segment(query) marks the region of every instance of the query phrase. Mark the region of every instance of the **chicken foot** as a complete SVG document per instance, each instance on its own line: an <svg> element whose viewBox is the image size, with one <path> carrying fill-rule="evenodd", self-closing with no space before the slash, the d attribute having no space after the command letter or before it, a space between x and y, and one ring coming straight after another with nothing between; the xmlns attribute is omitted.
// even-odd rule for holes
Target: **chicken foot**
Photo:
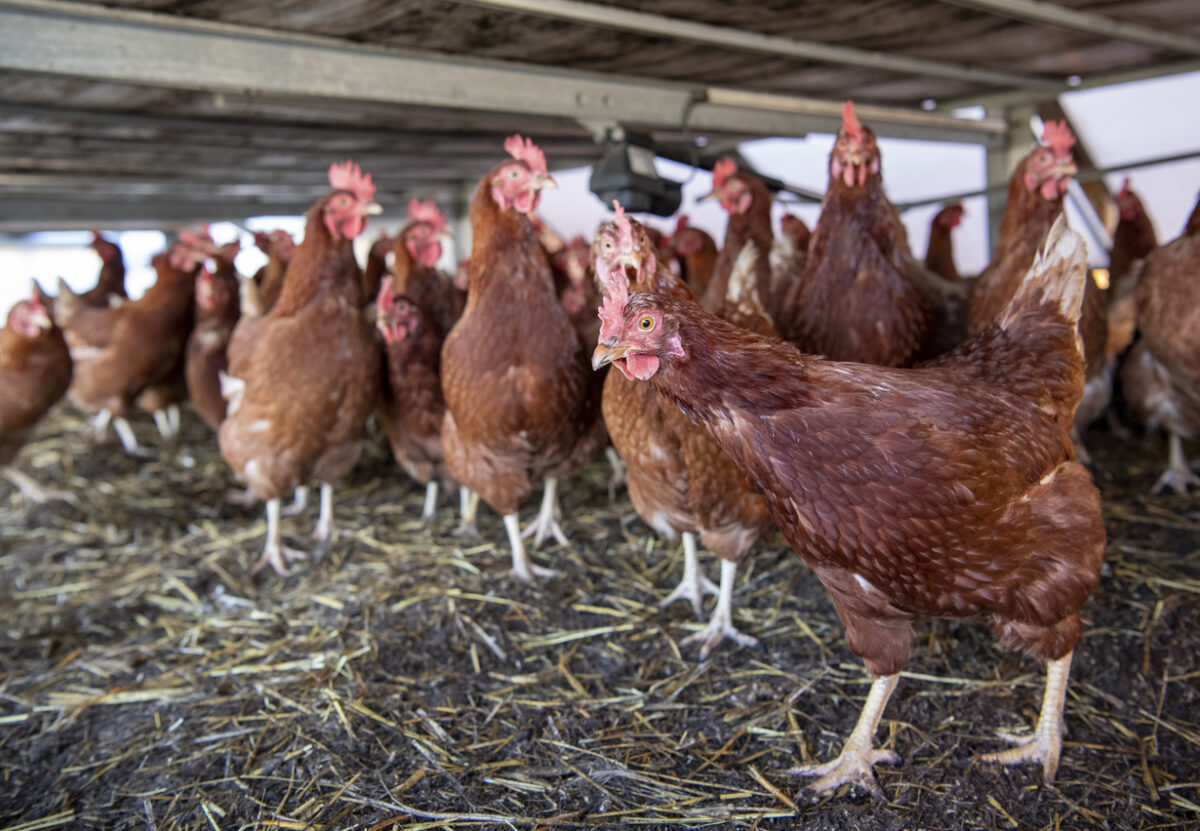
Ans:
<svg viewBox="0 0 1200 831"><path fill-rule="evenodd" d="M899 755L892 751L873 748L873 738L883 711L898 682L899 673L875 679L855 727L837 758L828 763L801 765L788 772L795 775L820 777L803 789L814 794L833 790L846 783L860 785L882 800L884 795L873 773L873 766L878 763L893 764L900 761Z"/></svg>
<svg viewBox="0 0 1200 831"><path fill-rule="evenodd" d="M283 545L280 527L280 499L267 500L267 538L263 554L251 569L251 574L258 572L265 566L270 565L279 575L285 575L287 570L286 561L304 559L308 556L303 552Z"/></svg>
<svg viewBox="0 0 1200 831"><path fill-rule="evenodd" d="M513 573L520 579L527 582L532 582L533 577L551 577L559 575L557 571L539 566L533 563L529 557L524 545L520 529L518 516L514 513L503 516L504 523L512 550L513 568Z"/></svg>
<svg viewBox="0 0 1200 831"><path fill-rule="evenodd" d="M64 501L74 505L78 505L78 500L74 493L49 489L42 486L31 477L11 466L0 466L0 474L18 489L24 499L28 502L36 504L43 504L50 501Z"/></svg>
<svg viewBox="0 0 1200 831"><path fill-rule="evenodd" d="M452 533L455 537L474 536L478 534L475 521L479 500L479 495L465 486L460 486L459 492L460 500L460 523Z"/></svg>
<svg viewBox="0 0 1200 831"><path fill-rule="evenodd" d="M336 539L337 533L334 526L333 505L333 489L331 484L321 482L320 491L320 504L318 520L311 537L319 543L327 543Z"/></svg>
<svg viewBox="0 0 1200 831"><path fill-rule="evenodd" d="M691 532L682 532L684 559L684 574L676 588L663 600L658 604L660 608L665 608L680 599L686 599L690 601L698 619L702 619L703 595L708 594L718 594L719 588L704 575L699 563L695 535Z"/></svg>
<svg viewBox="0 0 1200 831"><path fill-rule="evenodd" d="M132 456L144 458L154 455L148 450L140 447L132 427L124 417L112 417L112 423L126 453Z"/></svg>
<svg viewBox="0 0 1200 831"><path fill-rule="evenodd" d="M1052 781L1056 772L1061 752L1063 729L1063 711L1072 653L1068 653L1064 657L1048 662L1046 684L1039 719L1032 737L1026 738L1000 733L1000 738L1018 745L1008 750L983 754L978 757L981 761L998 762L1004 764L1017 764L1025 762L1041 762L1046 781Z"/></svg>
<svg viewBox="0 0 1200 831"><path fill-rule="evenodd" d="M732 599L738 563L726 560L721 560L721 582L716 606L708 624L704 629L684 639L680 645L685 646L701 642L700 659L704 660L721 641L728 638L743 646L757 647L759 643L754 637L743 634L734 626L732 616Z"/></svg>
<svg viewBox="0 0 1200 831"><path fill-rule="evenodd" d="M1200 478L1190 468L1183 452L1182 438L1174 433L1169 433L1169 461L1167 469L1157 481L1152 489L1152 494L1158 494L1167 487L1171 487L1177 494L1187 495L1189 485L1200 488Z"/></svg>
<svg viewBox="0 0 1200 831"><path fill-rule="evenodd" d="M552 536L561 545L565 546L569 543L558 522L561 514L557 496L557 479L549 476L545 481L545 485L542 503L538 514L534 521L527 526L521 534L522 538L534 535L534 548L538 548L547 536Z"/></svg>

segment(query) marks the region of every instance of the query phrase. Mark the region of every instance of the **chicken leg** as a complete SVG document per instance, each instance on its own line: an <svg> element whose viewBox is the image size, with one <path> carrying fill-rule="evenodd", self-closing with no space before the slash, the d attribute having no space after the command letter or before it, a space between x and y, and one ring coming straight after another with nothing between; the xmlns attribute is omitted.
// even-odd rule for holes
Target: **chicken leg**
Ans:
<svg viewBox="0 0 1200 831"><path fill-rule="evenodd" d="M547 536L552 536L561 545L565 546L569 543L558 522L561 515L557 497L557 479L549 476L545 481L543 498L539 512L534 521L522 532L521 537L534 536L534 547L538 548Z"/></svg>
<svg viewBox="0 0 1200 831"><path fill-rule="evenodd" d="M294 490L293 501L287 506L281 509L282 516L295 516L301 514L307 507L309 490L307 486L301 485Z"/></svg>
<svg viewBox="0 0 1200 831"><path fill-rule="evenodd" d="M333 507L333 492L332 485L327 483L321 483L320 490L320 504L318 520L312 535L312 539L320 543L330 542L336 539L337 533L334 526Z"/></svg>
<svg viewBox="0 0 1200 831"><path fill-rule="evenodd" d="M534 577L552 577L558 575L557 571L538 566L531 561L524 546L517 514L510 514L503 517L504 522L512 550L513 570L515 576L524 581L531 582Z"/></svg>
<svg viewBox="0 0 1200 831"><path fill-rule="evenodd" d="M1200 487L1200 477L1192 472L1184 455L1181 437L1172 432L1169 436L1169 459L1168 468L1157 481L1152 490L1152 494L1158 494L1167 487L1171 487L1176 493L1183 495L1187 494L1189 486Z"/></svg>
<svg viewBox="0 0 1200 831"><path fill-rule="evenodd" d="M166 441L170 441L172 437L170 422L165 410L161 409L157 409L151 413L161 437Z"/></svg>
<svg viewBox="0 0 1200 831"><path fill-rule="evenodd" d="M1010 764L1016 764L1031 761L1041 762L1046 781L1052 781L1056 772L1061 751L1063 730L1063 712L1072 652L1063 657L1049 662L1043 701L1037 725L1031 738L1022 738L1001 733L999 737L1018 745L1008 750L979 755L980 760Z"/></svg>
<svg viewBox="0 0 1200 831"><path fill-rule="evenodd" d="M452 533L455 537L476 536L477 532L475 521L479 500L479 495L465 486L460 486L459 494L460 498L460 523Z"/></svg>
<svg viewBox="0 0 1200 831"><path fill-rule="evenodd" d="M101 409L89 422L85 432L88 438L94 443L103 443L107 438L108 427L112 418L111 410L107 409Z"/></svg>
<svg viewBox="0 0 1200 831"><path fill-rule="evenodd" d="M757 639L743 634L734 626L732 618L732 598L738 564L728 560L721 560L721 581L717 603L707 626L700 631L686 638L681 643L682 647L694 643L701 643L700 657L703 661L719 643L726 638L732 639L742 646L758 646Z"/></svg>
<svg viewBox="0 0 1200 831"><path fill-rule="evenodd" d="M702 618L703 595L708 594L718 594L719 588L703 574L699 564L695 535L691 532L682 532L684 558L684 574L676 588L663 600L659 603L659 608L665 608L677 600L686 599L690 601L698 619Z"/></svg>
<svg viewBox="0 0 1200 831"><path fill-rule="evenodd" d="M808 792L821 793L835 789L843 784L859 784L876 796L882 799L884 795L874 776L873 765L879 763L893 764L901 760L895 752L873 748L873 737L884 709L897 684L899 673L876 678L853 731L847 739L841 752L835 760L822 764L806 764L793 769L788 773L803 776L821 777L806 787Z"/></svg>
<svg viewBox="0 0 1200 831"><path fill-rule="evenodd" d="M127 454L137 457L146 458L153 455L151 451L140 447L132 427L124 417L112 417L112 423L121 442Z"/></svg>
<svg viewBox="0 0 1200 831"><path fill-rule="evenodd" d="M24 499L30 503L41 504L51 501L64 501L74 505L78 504L77 497L71 492L48 489L40 485L32 478L13 467L7 465L0 468L0 474L18 489Z"/></svg>
<svg viewBox="0 0 1200 831"><path fill-rule="evenodd" d="M422 511L421 518L424 527L428 528L432 526L436 513L436 508L439 486L437 480L432 480L426 484L425 500Z"/></svg>
<svg viewBox="0 0 1200 831"><path fill-rule="evenodd" d="M279 575L285 575L287 570L286 561L304 559L308 556L303 552L289 548L283 544L280 527L280 499L268 500L266 508L267 516L267 539L263 554L251 569L251 575L257 572L269 564Z"/></svg>
<svg viewBox="0 0 1200 831"><path fill-rule="evenodd" d="M610 501L615 501L616 497L616 490L627 483L627 472L626 465L617 452L611 445L605 448L605 456L611 467L612 471L608 484L608 492Z"/></svg>

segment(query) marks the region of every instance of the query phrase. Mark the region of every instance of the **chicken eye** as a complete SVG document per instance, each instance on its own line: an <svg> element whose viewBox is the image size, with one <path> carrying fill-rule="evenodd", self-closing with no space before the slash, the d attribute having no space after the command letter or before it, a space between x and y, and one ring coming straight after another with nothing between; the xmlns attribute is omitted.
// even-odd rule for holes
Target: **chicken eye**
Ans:
<svg viewBox="0 0 1200 831"><path fill-rule="evenodd" d="M513 180L517 180L520 176L520 171L516 168L511 168L509 172L509 178Z"/></svg>
<svg viewBox="0 0 1200 831"><path fill-rule="evenodd" d="M611 251L613 247L613 243L606 240L603 245L605 251Z"/></svg>
<svg viewBox="0 0 1200 831"><path fill-rule="evenodd" d="M644 315L639 320L637 325L639 329L645 332L649 332L653 330L655 325L655 322L653 317L649 315Z"/></svg>

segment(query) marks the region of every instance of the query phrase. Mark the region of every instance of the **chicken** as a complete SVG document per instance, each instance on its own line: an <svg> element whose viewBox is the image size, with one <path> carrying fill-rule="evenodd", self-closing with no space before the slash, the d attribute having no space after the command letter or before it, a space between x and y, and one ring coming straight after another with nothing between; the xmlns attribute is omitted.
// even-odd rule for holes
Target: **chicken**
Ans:
<svg viewBox="0 0 1200 831"><path fill-rule="evenodd" d="M220 378L228 368L227 348L239 317L239 280L231 259L218 255L215 269L201 271L196 282L196 309L195 324L187 344L185 356L185 375L188 394L194 408L206 424L216 432L226 416L226 402L221 392Z"/></svg>
<svg viewBox="0 0 1200 831"><path fill-rule="evenodd" d="M688 300L645 293L628 296L623 273L610 280L593 366L614 363L624 375L649 382L710 430L716 441L761 493L786 538L824 584L847 631L848 646L874 678L866 704L839 757L828 764L803 766L795 773L819 777L810 788L821 792L854 782L880 794L872 769L874 763L899 761L895 753L873 748L873 733L913 646L912 621L918 617L974 618L988 625L1004 645L1049 662L1042 710L1033 737L1012 749L983 758L1004 763L1041 762L1046 779L1053 779L1061 750L1063 708L1071 655L1081 633L1080 608L1096 586L1106 541L1098 494L1085 468L1073 461L1068 432L1083 385L1083 362L1075 329L1087 274L1083 241L1060 220L1008 306L988 327L928 368L907 370L819 359L713 318Z"/></svg>
<svg viewBox="0 0 1200 831"><path fill-rule="evenodd" d="M91 245L100 257L102 264L95 286L79 297L85 304L92 307L108 305L112 296L127 298L124 281L126 271L122 252L119 246L107 239L97 230L92 230L93 240Z"/></svg>
<svg viewBox="0 0 1200 831"><path fill-rule="evenodd" d="M154 285L138 300L77 311L62 326L75 368L67 397L83 411L97 413L93 426L95 438L102 439L111 420L126 451L132 454L143 453L126 418L135 399L149 387L164 381L178 364L184 351L193 313L194 279L209 250L183 239L168 252L161 252L151 260L158 276Z"/></svg>
<svg viewBox="0 0 1200 831"><path fill-rule="evenodd" d="M328 176L332 190L307 212L304 238L288 267L280 298L264 317L245 320L235 329L228 348L229 371L222 384L229 407L218 434L222 456L267 506L267 536L264 551L253 571L269 565L282 575L288 560L306 556L283 545L280 526L280 495L314 479L321 482L320 514L313 536L320 543L335 538L331 485L355 466L361 451L367 419L374 407L380 371L376 339L361 311L361 276L351 244L365 229L367 216L380 212L371 178L349 161L331 166Z"/></svg>
<svg viewBox="0 0 1200 831"><path fill-rule="evenodd" d="M728 291L728 283L734 263L745 244L750 240L755 243L758 254L755 264L756 288L758 297L767 299L771 298L771 277L769 257L773 242L770 213L771 195L762 180L752 174L739 170L733 159L726 157L718 161L712 171L713 190L705 198L716 197L729 215L724 244L713 266L712 276L700 300L702 307L711 311L720 307L725 301Z"/></svg>
<svg viewBox="0 0 1200 831"><path fill-rule="evenodd" d="M599 330L599 322L594 312L600 301L599 289L591 272L589 257L590 246L582 236L577 236L550 257L552 269L561 276L559 298L584 346L595 343Z"/></svg>
<svg viewBox="0 0 1200 831"><path fill-rule="evenodd" d="M440 344L460 316L465 302L465 295L459 292L449 278L435 268L443 255L443 245L451 239L446 229L445 217L434 202L412 199L408 205L408 223L393 240L394 262L394 294L403 295L429 317L429 322L435 327Z"/></svg>
<svg viewBox="0 0 1200 831"><path fill-rule="evenodd" d="M502 515L511 547L514 574L522 580L554 573L531 562L522 541L516 510L540 478L547 481L541 511L525 534L534 533L536 545L547 532L565 544L557 519L557 479L590 459L606 441L599 413L599 390L589 372L586 352L555 292L550 264L528 217L537 209L540 189L554 185L542 152L530 141L513 135L504 144L512 159L499 164L482 178L470 205L473 244L468 298L463 314L448 335L442 353L442 384L447 410L442 436L447 463L453 477Z"/></svg>
<svg viewBox="0 0 1200 831"><path fill-rule="evenodd" d="M678 263L680 276L695 297L703 297L711 278L719 253L715 242L710 235L700 228L690 225L688 215L681 215L672 234L662 240L662 251Z"/></svg>
<svg viewBox="0 0 1200 831"><path fill-rule="evenodd" d="M1008 197L991 263L972 281L968 307L967 330L972 335L988 327L996 315L1006 309L1051 227L1063 211L1063 200L1076 169L1071 150L1076 141L1065 122L1047 121L1044 127L1041 144L1033 149L1017 166L1010 178Z"/></svg>
<svg viewBox="0 0 1200 831"><path fill-rule="evenodd" d="M1121 378L1124 395L1144 423L1151 428L1162 426L1169 433L1169 462L1166 470L1153 486L1156 494L1167 487L1185 495L1189 486L1200 487L1200 478L1190 468L1184 455L1183 439L1193 439L1200 435L1200 331L1200 231L1200 223L1189 222L1182 236L1150 253L1146 258L1135 291L1138 339L1122 367ZM1193 217L1200 216L1199 201Z"/></svg>
<svg viewBox="0 0 1200 831"><path fill-rule="evenodd" d="M936 214L931 222L925 262L926 267L944 279L956 283L962 282L962 278L956 267L953 254L952 231L960 225L964 211L962 203L954 203L943 208Z"/></svg>
<svg viewBox="0 0 1200 831"><path fill-rule="evenodd" d="M764 531L768 517L765 503L703 427L691 421L677 406L650 386L613 371L605 379L602 402L604 420L618 454L626 464L628 492L638 515L663 538L672 541L682 536L684 555L684 579L659 605L665 606L679 599L688 599L700 617L704 592L720 594L709 624L682 644L700 643L702 660L726 637L746 646L758 641L739 632L733 624L732 599L736 570ZM628 266L636 269L636 290L692 299L692 293L665 267L641 225L627 218L618 205L616 219L601 226L592 247L595 272L607 274ZM729 283L739 292L753 294L757 253L748 242ZM720 590L703 576L695 549L697 534L705 546L722 558ZM733 314L745 313L736 301L725 306Z"/></svg>
<svg viewBox="0 0 1200 831"><path fill-rule="evenodd" d="M781 233L776 237L769 255L771 274L771 294L767 301L767 308L773 320L790 317L788 310L795 308L802 285L802 278L806 269L811 232L803 220L796 216L788 214L781 219Z"/></svg>
<svg viewBox="0 0 1200 831"><path fill-rule="evenodd" d="M72 376L71 358L62 333L52 319L40 291L30 299L18 302L9 310L6 326L0 330L0 405L0 474L17 488L28 502L41 503L51 500L75 501L73 494L47 489L13 466L15 456L28 439L38 420L67 392Z"/></svg>
<svg viewBox="0 0 1200 831"><path fill-rule="evenodd" d="M362 283L361 296L364 304L374 301L379 294L383 279L387 272L387 254L392 250L396 240L385 233L381 233L371 246L368 252L366 265L362 272Z"/></svg>
<svg viewBox="0 0 1200 831"><path fill-rule="evenodd" d="M441 434L446 409L440 381L441 351L445 335L431 315L410 298L395 294L393 278L385 277L376 304L377 316L376 325L385 342L385 383L380 395L377 411L395 458L408 475L427 488L421 518L427 527L433 524L439 487L453 492L457 487L445 463Z"/></svg>
<svg viewBox="0 0 1200 831"><path fill-rule="evenodd" d="M257 305L263 314L269 310L277 300L282 290L284 276L295 249L294 239L284 230L276 230L268 233L256 232L254 235L256 246L268 256L268 262L254 276L253 280L257 290Z"/></svg>
<svg viewBox="0 0 1200 831"><path fill-rule="evenodd" d="M1134 341L1136 323L1136 306L1134 294L1138 275L1146 256L1159 245L1154 227L1137 194L1130 189L1130 181L1127 177L1115 198L1118 206L1119 218L1114 234L1109 266L1108 299L1108 354L1114 358L1124 353Z"/></svg>
<svg viewBox="0 0 1200 831"><path fill-rule="evenodd" d="M883 191L880 154L873 131L858 121L851 101L843 107L843 122L829 160L829 182L820 217L810 243L807 264L795 302L781 312L777 323L782 335L804 351L837 359L903 368L944 351L960 341L965 290L932 274L912 255L903 223Z"/></svg>

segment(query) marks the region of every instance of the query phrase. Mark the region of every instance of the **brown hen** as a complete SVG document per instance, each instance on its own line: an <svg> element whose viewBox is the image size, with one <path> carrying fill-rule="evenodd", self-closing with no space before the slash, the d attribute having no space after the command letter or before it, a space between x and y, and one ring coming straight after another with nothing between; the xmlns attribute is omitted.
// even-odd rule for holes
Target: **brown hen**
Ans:
<svg viewBox="0 0 1200 831"><path fill-rule="evenodd" d="M361 277L351 243L364 230L367 216L379 212L373 183L351 161L330 168L331 192L319 200L307 213L304 239L291 260L278 301L264 317L244 319L235 329L228 350L229 372L222 382L228 403L227 415L219 430L220 449L227 462L267 506L268 529L264 551L254 570L270 564L278 573L286 572L286 559L306 556L283 546L280 528L280 495L314 479L321 482L321 512L313 536L319 543L333 539L332 483L354 468L361 452L366 420L373 410L379 379L379 357L375 338L361 312Z"/></svg>
<svg viewBox="0 0 1200 831"><path fill-rule="evenodd" d="M447 408L442 440L450 473L502 515L511 546L514 574L525 580L554 573L531 563L522 540L516 511L538 480L546 479L542 510L527 532L535 534L535 545L546 533L566 542L557 520L556 480L590 459L606 440L599 414L600 391L589 369L585 350L557 296L548 258L528 218L537 208L540 189L553 185L542 153L530 142L514 135L504 144L513 159L499 164L481 179L469 208L473 239L467 305L445 342L442 355L442 386Z"/></svg>
<svg viewBox="0 0 1200 831"><path fill-rule="evenodd" d="M1097 493L1086 470L1074 461L1067 435L1083 385L1083 363L1075 328L1087 272L1083 241L1059 221L1009 306L990 326L928 369L906 370L823 360L718 320L687 300L645 293L627 296L623 273L609 288L594 366L612 362L628 376L647 381L710 430L716 441L762 494L783 534L825 585L847 630L848 645L875 678L860 718L837 760L796 771L819 778L811 788L821 791L856 782L878 793L872 764L899 760L895 753L873 748L873 733L913 646L912 620L927 616L980 619L1004 644L1050 662L1042 711L1032 738L1009 751L984 757L1006 763L1039 761L1048 780L1054 776L1061 748L1063 707L1071 653L1081 634L1080 608L1096 585L1106 538Z"/></svg>

